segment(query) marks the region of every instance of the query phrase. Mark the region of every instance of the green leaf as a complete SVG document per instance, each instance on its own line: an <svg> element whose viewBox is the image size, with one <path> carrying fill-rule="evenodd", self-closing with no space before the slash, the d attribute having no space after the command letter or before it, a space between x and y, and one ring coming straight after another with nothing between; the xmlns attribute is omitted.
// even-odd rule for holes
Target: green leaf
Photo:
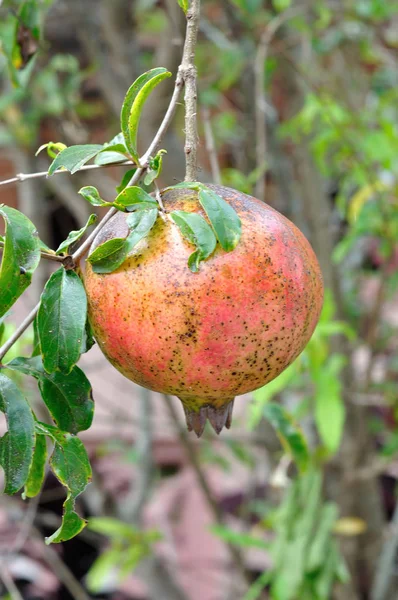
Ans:
<svg viewBox="0 0 398 600"><path fill-rule="evenodd" d="M327 558L331 538L332 528L338 517L338 510L336 504L328 503L322 507L321 515L317 517L317 527L316 532L312 535L310 548L306 558L306 571L310 573L321 569Z"/></svg>
<svg viewBox="0 0 398 600"><path fill-rule="evenodd" d="M122 179L120 184L116 187L116 190L119 194L121 192L127 187L131 180L137 169L134 168L127 171L124 175Z"/></svg>
<svg viewBox="0 0 398 600"><path fill-rule="evenodd" d="M23 499L35 497L40 492L45 476L45 468L47 457L47 450L45 437L41 435L37 435L33 457L29 472L28 478L25 484L23 495Z"/></svg>
<svg viewBox="0 0 398 600"><path fill-rule="evenodd" d="M91 517L88 522L88 529L105 536L107 536L113 539L125 539L128 537L132 539L140 536L141 532L135 527L117 519L110 517Z"/></svg>
<svg viewBox="0 0 398 600"><path fill-rule="evenodd" d="M81 196L93 206L111 206L112 203L107 202L101 198L99 193L97 189L93 186L86 186L81 188L78 192Z"/></svg>
<svg viewBox="0 0 398 600"><path fill-rule="evenodd" d="M283 407L274 403L269 403L263 407L263 417L268 420L274 428L283 445L290 453L301 471L306 471L310 460L309 451L304 437L298 426L294 424L291 417Z"/></svg>
<svg viewBox="0 0 398 600"><path fill-rule="evenodd" d="M131 212L137 209L157 208L158 205L156 200L141 188L136 186L126 187L126 188L118 194L113 204L117 208Z"/></svg>
<svg viewBox="0 0 398 600"><path fill-rule="evenodd" d="M211 228L206 221L200 214L181 211L174 211L169 214L179 228L183 236L191 243L195 245L197 249L188 259L188 265L192 272L196 273L199 269L200 262L206 259L214 252L216 245L216 238Z"/></svg>
<svg viewBox="0 0 398 600"><path fill-rule="evenodd" d="M127 92L123 104L121 112L121 127L127 149L128 149L134 162L139 163L139 156L137 148L137 136L139 121L144 104L151 91L163 80L171 76L170 72L163 68L155 68L141 75L132 85Z"/></svg>
<svg viewBox="0 0 398 600"><path fill-rule="evenodd" d="M329 452L333 454L338 450L343 433L345 418L345 407L342 395L341 384L339 374L345 363L345 357L338 355L332 355L325 366L320 368L314 376L314 382L316 387L315 404L315 421L321 440Z"/></svg>
<svg viewBox="0 0 398 600"><path fill-rule="evenodd" d="M45 287L41 297L40 307L38 313L38 328L44 369L49 373L60 371L68 374L79 359L86 321L87 313L87 299L84 287L78 275L73 271L67 271L62 268L52 274Z"/></svg>
<svg viewBox="0 0 398 600"><path fill-rule="evenodd" d="M109 143L104 144L103 149L96 157L94 163L100 165L105 165L114 163L123 162L129 159L128 151L124 143L124 137L122 133L118 133Z"/></svg>
<svg viewBox="0 0 398 600"><path fill-rule="evenodd" d="M206 213L215 232L217 239L224 250L229 251L233 250L239 242L241 235L241 222L235 210L216 193L208 188L202 187L199 191L199 201Z"/></svg>
<svg viewBox="0 0 398 600"><path fill-rule="evenodd" d="M144 184L149 187L157 177L158 178L162 171L163 161L163 154L167 153L167 151L163 149L158 151L155 157L149 159L148 164L149 162L149 167L146 174L144 180Z"/></svg>
<svg viewBox="0 0 398 600"><path fill-rule="evenodd" d="M80 431L86 430L91 426L94 412L94 402L92 398L92 391L91 384L82 370L76 366L67 375L59 372L48 373L44 370L41 357L37 356L32 358L25 358L19 357L6 364L8 368L29 375L37 379L42 397L55 423L61 430L76 434Z"/></svg>
<svg viewBox="0 0 398 600"><path fill-rule="evenodd" d="M120 250L109 256L93 264L93 271L97 273L110 273L116 270L124 262L128 255L141 240L146 237L152 228L156 221L158 213L157 208L152 208L148 210L142 210L132 213L127 217L126 221L131 231Z"/></svg>
<svg viewBox="0 0 398 600"><path fill-rule="evenodd" d="M66 239L60 245L56 251L56 254L67 253L69 252L69 247L83 237L86 232L88 228L96 222L98 218L96 214L91 214L88 219L87 223L80 229L75 231L71 231Z"/></svg>
<svg viewBox="0 0 398 600"><path fill-rule="evenodd" d="M245 548L256 548L265 550L269 550L269 541L268 544L265 540L247 533L237 532L223 525L213 525L210 529L212 533L213 533L221 539L226 542L232 544Z"/></svg>
<svg viewBox="0 0 398 600"><path fill-rule="evenodd" d="M273 3L274 9L278 12L282 12L288 9L291 5L292 0L272 0L272 5Z"/></svg>
<svg viewBox="0 0 398 600"><path fill-rule="evenodd" d="M103 145L93 144L89 144L87 145L77 145L71 146L63 150L59 153L51 164L48 170L48 176L53 175L55 171L61 168L64 168L72 174L76 172L91 159L97 155L103 148Z"/></svg>
<svg viewBox="0 0 398 600"><path fill-rule="evenodd" d="M104 551L95 561L88 571L86 578L86 582L87 588L91 594L96 595L101 593L104 585L108 579L110 573L114 574L120 567L122 557L121 556L122 551L118 548L111 548Z"/></svg>
<svg viewBox="0 0 398 600"><path fill-rule="evenodd" d="M0 317L4 315L31 283L32 276L40 261L40 243L36 228L28 218L18 211L10 207L4 205L0 205L0 215L4 218L6 225L6 230L5 243L2 255L2 259L0 271Z"/></svg>
<svg viewBox="0 0 398 600"><path fill-rule="evenodd" d="M50 142L44 144L39 147L35 154L36 157L37 155L45 149L47 150L47 153L50 158L55 159L58 154L63 150L67 148L68 147L64 144L60 142L55 143L50 141Z"/></svg>
<svg viewBox="0 0 398 600"><path fill-rule="evenodd" d="M52 535L45 540L47 544L66 541L77 535L86 525L86 521L77 514L74 509L75 501L78 495L82 493L91 479L91 468L87 454L83 444L79 438L75 437L68 433L62 432L56 428L42 423L36 423L36 432L44 435L48 435L55 443L54 450L50 460L50 466L55 475L58 479L68 490L67 497L63 506L63 519L60 528Z"/></svg>
<svg viewBox="0 0 398 600"><path fill-rule="evenodd" d="M127 237L125 238L113 238L108 240L96 248L94 250L87 258L87 261L93 264L104 260L118 252L124 247Z"/></svg>
<svg viewBox="0 0 398 600"><path fill-rule="evenodd" d="M33 322L33 340L31 357L33 357L41 355L40 341L37 323L37 314Z"/></svg>
<svg viewBox="0 0 398 600"><path fill-rule="evenodd" d="M189 8L189 0L177 0L180 7L181 7L185 14L186 14Z"/></svg>
<svg viewBox="0 0 398 600"><path fill-rule="evenodd" d="M29 404L13 381L0 372L0 410L5 414L8 430L0 439L0 463L5 473L5 481L4 494L14 494L24 485L28 478L33 455L33 450L35 442L34 420Z"/></svg>
<svg viewBox="0 0 398 600"><path fill-rule="evenodd" d="M87 352L95 345L96 341L95 341L93 333L89 320L87 318L86 322L83 340L82 341L81 354L83 354Z"/></svg>

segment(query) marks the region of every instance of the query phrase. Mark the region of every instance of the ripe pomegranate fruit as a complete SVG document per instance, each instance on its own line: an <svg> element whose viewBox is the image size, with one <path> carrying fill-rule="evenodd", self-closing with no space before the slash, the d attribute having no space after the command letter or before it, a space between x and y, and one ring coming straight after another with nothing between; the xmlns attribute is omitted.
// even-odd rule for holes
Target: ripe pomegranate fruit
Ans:
<svg viewBox="0 0 398 600"><path fill-rule="evenodd" d="M161 194L166 214L159 216L149 235L138 244L120 268L109 274L96 274L87 262L85 274L85 282L89 303L89 318L98 344L111 363L129 379L152 390L178 396L184 406L188 427L200 437L208 417L217 433L230 424L234 397L256 389L275 378L301 353L311 336L318 320L323 300L322 276L316 257L305 237L289 220L261 201L225 187L210 185L213 190L235 209L242 222L242 238L234 251L226 252L218 246L212 256L200 264L199 273L192 273L186 263L194 247L185 240L167 213L176 210L205 214L197 199L197 192L189 189L169 189ZM118 213L99 233L90 251L109 239L127 235L126 214Z"/></svg>

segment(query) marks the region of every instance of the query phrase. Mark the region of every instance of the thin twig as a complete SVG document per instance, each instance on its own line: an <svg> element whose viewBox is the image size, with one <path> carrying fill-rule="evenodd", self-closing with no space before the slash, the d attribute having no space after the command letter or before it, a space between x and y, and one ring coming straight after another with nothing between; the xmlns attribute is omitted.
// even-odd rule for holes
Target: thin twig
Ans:
<svg viewBox="0 0 398 600"><path fill-rule="evenodd" d="M371 595L371 600L385 600L390 596L388 596L391 578L394 570L395 559L398 546L398 498L397 501L393 517L389 527L389 535L382 549L376 571L374 583Z"/></svg>
<svg viewBox="0 0 398 600"><path fill-rule="evenodd" d="M21 173L18 174L12 178L6 180L0 181L0 186L3 186L26 181L31 179L47 177L48 175L48 171L43 171L41 172L31 173L27 174ZM108 165L98 165L94 164L86 165L82 166L77 172L97 169L109 167L134 165L134 163L130 161L123 161L125 162L106 164ZM70 172L64 169L58 169L52 175L60 174L64 174L68 173L70 176Z"/></svg>
<svg viewBox="0 0 398 600"><path fill-rule="evenodd" d="M4 563L0 563L0 580L2 580L4 585L10 596L12 600L23 600L23 598L14 582L14 581L9 572L7 567Z"/></svg>
<svg viewBox="0 0 398 600"><path fill-rule="evenodd" d="M39 302L31 311L24 320L6 342L0 348L0 364L5 355L17 340L19 339L35 318L40 306Z"/></svg>
<svg viewBox="0 0 398 600"><path fill-rule="evenodd" d="M152 428L151 407L150 392L146 388L140 387L139 410L140 413L139 418L138 437L135 445L135 449L137 453L136 468L136 476L133 482L133 486L123 502L122 509L122 516L127 522L135 524L139 526L141 523L143 509L148 499L150 493L154 470L154 466L152 452L152 438L153 432Z"/></svg>
<svg viewBox="0 0 398 600"><path fill-rule="evenodd" d="M195 65L195 51L197 40L200 18L200 0L192 0L191 5L187 13L187 32L184 45L183 56L182 62L179 70L182 75L185 85L185 142L186 170L185 181L196 181L197 177L197 146L198 142L197 123L197 87L196 83L197 73Z"/></svg>
<svg viewBox="0 0 398 600"><path fill-rule="evenodd" d="M212 174L213 182L218 185L222 184L221 174L213 132L210 120L210 115L208 107L204 107L202 111L203 120L205 137L206 150L209 157Z"/></svg>
<svg viewBox="0 0 398 600"><path fill-rule="evenodd" d="M224 525L224 520L223 515L214 497L192 443L185 429L181 424L176 410L171 397L165 394L164 397L171 417L173 421L181 443L185 450L190 462L191 466L195 472L201 489L204 495L215 520L217 524ZM250 581L247 573L242 555L239 549L232 544L227 542L226 545L229 551L232 560L238 572L245 583L250 586Z"/></svg>

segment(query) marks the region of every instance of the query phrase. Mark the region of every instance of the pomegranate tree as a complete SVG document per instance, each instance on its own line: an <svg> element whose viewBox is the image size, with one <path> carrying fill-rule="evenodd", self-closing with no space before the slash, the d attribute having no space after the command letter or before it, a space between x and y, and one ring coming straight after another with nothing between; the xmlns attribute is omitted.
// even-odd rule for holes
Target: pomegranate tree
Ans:
<svg viewBox="0 0 398 600"><path fill-rule="evenodd" d="M208 260L187 266L187 260L193 257L191 243L180 234L174 216L188 213L206 216L198 197L198 189L169 188L160 194L163 208L146 237L136 244L118 268L112 272L90 265L90 256L85 269L85 284L89 306L89 319L99 346L110 362L124 375L135 382L154 391L178 396L184 406L188 428L201 436L207 417L218 434L224 426L230 427L234 397L254 390L275 378L301 353L311 336L319 317L323 298L322 276L317 260L307 240L294 224L266 204L250 196L225 187L207 186L234 210L241 222L241 237L233 251L226 252L218 243ZM91 255L103 245L125 239L129 231L126 213L119 212L103 228L92 245Z"/></svg>

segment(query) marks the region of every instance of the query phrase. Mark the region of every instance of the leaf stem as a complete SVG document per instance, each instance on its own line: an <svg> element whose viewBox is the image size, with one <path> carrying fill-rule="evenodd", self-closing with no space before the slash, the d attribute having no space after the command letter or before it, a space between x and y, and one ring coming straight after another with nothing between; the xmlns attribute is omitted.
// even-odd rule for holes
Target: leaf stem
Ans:
<svg viewBox="0 0 398 600"><path fill-rule="evenodd" d="M182 62L179 71L185 84L185 144L186 170L185 181L197 181L197 147L198 143L197 120L197 71L195 65L195 52L198 34L200 18L200 0L192 0L191 5L186 15L187 21L187 31L184 46Z"/></svg>

